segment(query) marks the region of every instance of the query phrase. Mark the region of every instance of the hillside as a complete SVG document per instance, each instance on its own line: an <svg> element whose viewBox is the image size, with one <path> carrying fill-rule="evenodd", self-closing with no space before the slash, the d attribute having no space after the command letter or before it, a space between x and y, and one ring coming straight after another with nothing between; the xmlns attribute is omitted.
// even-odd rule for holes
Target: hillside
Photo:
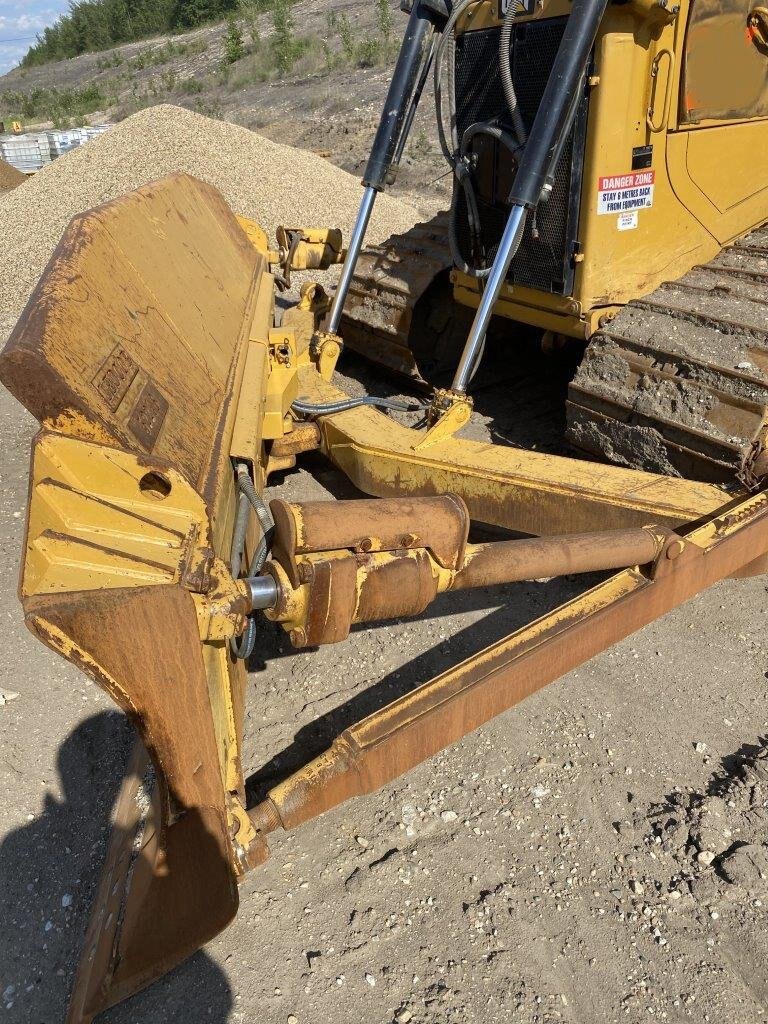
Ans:
<svg viewBox="0 0 768 1024"><path fill-rule="evenodd" d="M361 174L384 98L405 18L396 5L383 0L377 6L357 0L299 0L290 9L291 26L276 33L273 13L267 10L251 21L241 19L244 55L230 63L226 23L207 25L182 34L161 36L99 52L29 68L17 68L0 78L0 120L21 119L27 128L122 119L144 108L166 102L256 130L269 138L319 153L354 174ZM397 191L416 205L431 211L436 200L448 196L449 180L435 139L432 97L425 95L405 154Z"/></svg>

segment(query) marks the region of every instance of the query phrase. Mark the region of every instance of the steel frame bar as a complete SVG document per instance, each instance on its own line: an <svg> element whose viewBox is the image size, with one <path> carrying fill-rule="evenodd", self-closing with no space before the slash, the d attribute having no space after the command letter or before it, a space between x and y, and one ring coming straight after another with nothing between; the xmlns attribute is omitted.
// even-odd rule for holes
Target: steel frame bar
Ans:
<svg viewBox="0 0 768 1024"><path fill-rule="evenodd" d="M323 451L363 492L380 497L425 496L451 492L459 494L467 503L472 519L533 535L582 532L656 524L676 528L712 515L733 497L717 486L453 437L424 448L417 447L425 432L407 428L371 408L360 408L319 418ZM300 369L299 391L303 398L316 404L348 397L322 378L310 367Z"/></svg>
<svg viewBox="0 0 768 1024"><path fill-rule="evenodd" d="M323 754L272 789L265 800L251 812L253 822L263 833L276 827L291 828L354 796L371 793L551 682L721 580L738 573L768 552L768 496L763 492L690 532L685 538L671 533L657 561L645 570L631 567L411 692L344 731Z"/></svg>

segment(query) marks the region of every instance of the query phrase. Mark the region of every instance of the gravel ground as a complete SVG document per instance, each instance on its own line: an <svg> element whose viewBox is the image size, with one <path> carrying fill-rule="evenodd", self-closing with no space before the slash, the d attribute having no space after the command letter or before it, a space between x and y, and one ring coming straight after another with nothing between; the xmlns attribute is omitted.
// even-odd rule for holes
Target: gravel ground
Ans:
<svg viewBox="0 0 768 1024"><path fill-rule="evenodd" d="M203 950L150 989L102 1016L104 1024L251 1024L337 1024L350 1020L373 1024L606 1024L647 1021L752 1023L768 1020L766 770L762 737L767 731L766 578L725 582L585 665L370 798L360 798L292 833L270 835L271 859L245 880L237 921ZM25 1024L60 1022L101 862L109 812L129 743L125 722L95 685L34 641L25 630L13 583L22 547L29 444L36 425L6 392L0 390L0 548L7 570L0 596L2 674L0 700L0 1002L3 1020ZM354 630L346 643L297 655L276 628L262 622L248 693L245 769L268 781L323 749L343 726L581 591L595 580L566 578L452 595L437 600L422 620ZM557 398L563 379L533 354L484 389L470 430L475 437L532 446L557 432L524 410L534 382ZM320 459L308 459L300 469L275 480L269 496L303 499L350 495L349 485ZM41 206L26 206L27 234L38 236L37 260L56 231ZM144 177L134 167L117 187L90 169L92 186L104 198ZM371 378L350 359L339 378L351 391ZM325 196L326 210L352 210L354 193ZM219 171L216 183L240 191L258 216L254 195ZM74 183L61 179L62 203L73 203ZM86 177L85 159L71 167Z"/></svg>
<svg viewBox="0 0 768 1024"><path fill-rule="evenodd" d="M147 182L179 170L202 178L218 188L235 212L258 221L273 238L277 225L338 226L348 239L362 192L358 181L349 174L313 153L283 146L238 126L210 119L178 107L163 105L139 112L100 137L54 161L2 199L3 244L0 248L0 339L10 332L70 218L75 214L112 199ZM368 237L375 242L411 226L418 217L411 205L384 195L377 200Z"/></svg>

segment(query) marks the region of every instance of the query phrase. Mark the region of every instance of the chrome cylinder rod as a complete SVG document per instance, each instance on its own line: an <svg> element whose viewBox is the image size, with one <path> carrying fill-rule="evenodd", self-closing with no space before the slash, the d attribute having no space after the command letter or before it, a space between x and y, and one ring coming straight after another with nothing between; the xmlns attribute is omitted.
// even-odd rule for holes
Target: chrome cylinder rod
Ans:
<svg viewBox="0 0 768 1024"><path fill-rule="evenodd" d="M243 580L247 588L252 610L261 610L273 608L277 604L279 597L278 585L274 577L269 574L255 577L248 577Z"/></svg>
<svg viewBox="0 0 768 1024"><path fill-rule="evenodd" d="M474 374L478 362L481 356L485 337L495 305L509 269L510 264L516 253L521 242L526 221L527 209L521 205L516 205L511 209L499 247L459 363L453 381L452 390L465 393Z"/></svg>
<svg viewBox="0 0 768 1024"><path fill-rule="evenodd" d="M336 290L328 327L329 333L337 334L346 299L365 236L378 190L371 186L367 186L364 190L338 286Z"/></svg>

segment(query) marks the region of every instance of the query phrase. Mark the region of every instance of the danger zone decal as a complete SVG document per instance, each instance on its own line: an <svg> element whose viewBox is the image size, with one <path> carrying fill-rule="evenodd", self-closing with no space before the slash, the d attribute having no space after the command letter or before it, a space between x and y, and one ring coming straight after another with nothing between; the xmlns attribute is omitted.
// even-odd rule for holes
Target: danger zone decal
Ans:
<svg viewBox="0 0 768 1024"><path fill-rule="evenodd" d="M603 176L598 179L598 195L597 214L621 214L652 207L655 178L655 170L645 170L622 175Z"/></svg>

